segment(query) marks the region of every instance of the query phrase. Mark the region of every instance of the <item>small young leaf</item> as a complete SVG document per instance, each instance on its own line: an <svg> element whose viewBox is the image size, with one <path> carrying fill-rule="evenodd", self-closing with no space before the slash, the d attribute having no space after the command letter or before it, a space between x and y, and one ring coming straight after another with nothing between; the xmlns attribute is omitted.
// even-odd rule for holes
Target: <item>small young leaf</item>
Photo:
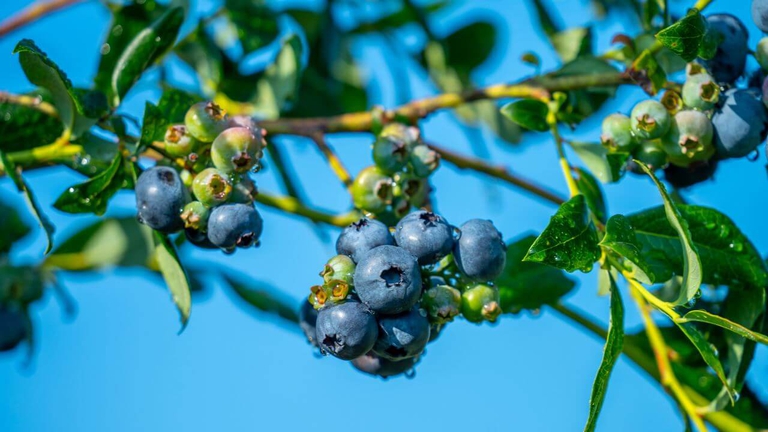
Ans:
<svg viewBox="0 0 768 432"><path fill-rule="evenodd" d="M594 175L603 183L612 183L618 181L622 177L625 172L626 163L630 156L628 153L609 153L603 145L595 143L570 142L570 145Z"/></svg>
<svg viewBox="0 0 768 432"><path fill-rule="evenodd" d="M518 240L508 242L507 257L504 272L494 281L499 290L501 307L505 313L517 313L524 309L531 310L537 310L548 304L554 304L571 291L575 286L575 282L561 270L537 263L522 261L527 252L536 239L536 236L528 235Z"/></svg>
<svg viewBox="0 0 768 432"><path fill-rule="evenodd" d="M584 195L577 195L568 201L562 204L545 229L530 248L523 261L539 262L571 272L578 270L588 272L600 256L596 230L589 217L589 213Z"/></svg>
<svg viewBox="0 0 768 432"><path fill-rule="evenodd" d="M646 284L653 284L657 279L653 270L642 255L642 245L637 239L634 229L628 219L622 215L614 215L608 220L605 230L605 235L599 245L610 249L622 256L633 266L633 276L639 281Z"/></svg>
<svg viewBox="0 0 768 432"><path fill-rule="evenodd" d="M664 208L666 217L670 224L678 234L680 244L683 250L683 280L679 298L673 302L675 305L685 304L695 297L702 283L702 264L697 250L692 240L688 223L683 217L673 201L668 194L666 188L656 177L653 172L646 165L639 161L634 161L649 175L656 185L661 195L664 202Z"/></svg>
<svg viewBox="0 0 768 432"><path fill-rule="evenodd" d="M492 52L496 42L496 30L493 24L482 21L478 21L465 26L448 35L443 41L446 53L446 64L456 69L459 74L468 74L477 67L485 62Z"/></svg>
<svg viewBox="0 0 768 432"><path fill-rule="evenodd" d="M189 280L185 271L180 261L174 245L165 234L154 231L155 254L155 258L168 287L180 315L182 326L180 333L185 329L189 319L191 311L191 297Z"/></svg>
<svg viewBox="0 0 768 432"><path fill-rule="evenodd" d="M299 319L294 306L285 299L275 295L276 289L259 282L257 287L251 282L245 283L243 278L236 278L227 272L221 272L220 274L238 297L250 305L261 311L273 314L291 323L298 323Z"/></svg>
<svg viewBox="0 0 768 432"><path fill-rule="evenodd" d="M183 123L185 114L189 107L200 100L199 98L181 90L170 88L172 89L166 89L157 105L150 102L146 102L144 115L142 123L142 130L138 148L136 153L140 153L155 141L162 141L168 126L177 123Z"/></svg>
<svg viewBox="0 0 768 432"><path fill-rule="evenodd" d="M603 404L612 370L622 351L624 339L624 307L618 288L609 273L611 299L610 304L610 318L607 337L603 352L603 357L593 384L590 400L589 416L584 429L585 432L591 432L595 430L599 414Z"/></svg>
<svg viewBox="0 0 768 432"><path fill-rule="evenodd" d="M106 211L109 201L116 192L121 189L123 182L123 169L124 161L121 154L117 154L108 168L92 178L83 183L76 185L70 187L62 193L54 204L54 207L62 211L75 214L80 213L93 213L99 216L103 215Z"/></svg>
<svg viewBox="0 0 768 432"><path fill-rule="evenodd" d="M523 99L503 105L500 112L513 122L527 129L541 132L549 130L549 125L547 122L548 107L545 103L537 100L529 99Z"/></svg>
<svg viewBox="0 0 768 432"><path fill-rule="evenodd" d="M602 189L596 178L587 170L578 167L574 169L578 175L576 182L579 191L586 199L588 207L598 220L605 224L607 216L607 211Z"/></svg>
<svg viewBox="0 0 768 432"><path fill-rule="evenodd" d="M666 47L676 53L688 63L696 59L707 32L708 26L706 19L696 10L692 9L687 15L667 28L663 29L656 34L656 39Z"/></svg>

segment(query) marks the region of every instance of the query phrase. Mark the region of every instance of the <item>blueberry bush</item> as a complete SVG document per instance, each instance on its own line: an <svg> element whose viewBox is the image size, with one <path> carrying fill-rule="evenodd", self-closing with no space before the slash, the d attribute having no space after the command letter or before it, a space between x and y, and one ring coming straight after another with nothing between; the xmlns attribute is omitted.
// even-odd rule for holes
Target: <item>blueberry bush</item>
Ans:
<svg viewBox="0 0 768 432"><path fill-rule="evenodd" d="M17 242L33 231L22 211L0 201L0 351L15 350L26 342L32 355L34 329L29 307L51 289L69 309L73 301L56 276L61 272L90 272L109 267L142 266L162 275L185 328L202 274L215 274L249 304L302 329L313 350L348 361L359 371L377 377L411 376L427 346L454 320L494 323L505 315L550 308L605 340L603 358L594 381L586 430L595 430L614 364L622 353L673 397L689 430L747 431L768 429L768 406L757 399L746 380L757 344L768 344L765 325L768 269L762 255L726 214L690 203L681 192L711 179L720 161L738 158L755 161L768 133L768 37L749 47L749 32L768 32L768 0L752 0L752 23L727 14L706 14L712 0L698 0L683 16L674 16L666 0L593 1L598 15L617 8L641 25L639 35L616 34L608 50L596 53L591 28L561 28L545 0L530 0L541 28L562 61L558 67L542 72L539 56L531 52L520 59L537 72L520 82L478 87L471 72L487 60L498 30L490 23L478 20L442 37L433 31L430 18L452 2L393 1L374 18L340 24L333 8L355 14L356 2L330 2L315 10L239 0L224 0L218 10L192 15L187 0L106 2L113 16L92 86L80 89L32 39L19 40L14 52L30 84L27 94L0 93L0 174L15 185L48 241L38 265L19 264ZM259 238L270 226L259 210L266 207L339 229L333 257L317 257L318 284L308 288L299 308L229 271L178 258L181 247L258 255L270 250ZM478 213L469 221L455 221L435 209L440 192L431 176L443 164L483 174L493 183L507 184L556 207L546 228L537 235L514 238ZM569 195L562 197L537 180L522 178L501 165L433 143L420 130L420 121L442 110L452 110L469 129L487 129L512 145L535 133L549 133ZM372 106L352 46L361 36L380 35L389 41L405 28L417 29L424 40L404 54L428 75L437 90L435 95L392 107ZM313 143L348 193L349 210L336 215L309 205L276 137L301 136ZM602 189L630 175L641 176L657 189L659 205L633 214L609 214ZM604 330L562 301L574 287L572 272L593 273L598 293L610 297L610 325ZM38 200L24 179L25 173L58 165L81 173L81 183L65 186L51 204ZM325 137L350 131L371 148L369 165L353 176ZM51 206L61 213L99 215L98 222L62 239L45 216ZM14 30L77 1L55 0L28 9L0 24L0 37L11 37ZM163 95L137 113L121 105L138 82L159 79ZM639 87L648 96L627 112L610 113L600 109L623 86ZM136 218L105 218L111 199L121 190L134 191ZM624 302L634 302L643 319L645 331L624 333ZM261 167L273 169L282 181L282 195L257 188ZM592 117L598 120L592 143L569 139L571 132ZM242 65L247 54L269 53L257 68ZM195 77L192 88L173 79L179 67Z"/></svg>

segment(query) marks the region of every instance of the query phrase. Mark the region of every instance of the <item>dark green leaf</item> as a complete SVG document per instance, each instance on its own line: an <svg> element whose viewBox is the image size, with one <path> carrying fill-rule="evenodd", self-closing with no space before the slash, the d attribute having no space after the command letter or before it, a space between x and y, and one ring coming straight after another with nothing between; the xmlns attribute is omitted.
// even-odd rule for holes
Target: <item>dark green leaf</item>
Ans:
<svg viewBox="0 0 768 432"><path fill-rule="evenodd" d="M652 96L658 93L666 85L667 77L664 70L657 61L654 55L650 50L645 49L633 63L627 72L632 79L641 86L646 93Z"/></svg>
<svg viewBox="0 0 768 432"><path fill-rule="evenodd" d="M602 183L612 183L620 180L625 172L624 168L630 155L626 153L609 153L605 147L600 144L571 141L570 145L585 164L591 173L595 175Z"/></svg>
<svg viewBox="0 0 768 432"><path fill-rule="evenodd" d="M687 62L693 61L697 56L702 45L708 27L706 19L696 10L692 9L687 15L670 26L662 30L656 34L656 39L666 47L676 53Z"/></svg>
<svg viewBox="0 0 768 432"><path fill-rule="evenodd" d="M675 231L679 240L678 248L672 250L682 250L682 256L683 270L680 274L683 278L680 294L678 298L672 303L678 305L687 303L694 298L702 283L702 264L696 247L692 239L688 221L682 215L668 194L666 188L646 165L639 161L635 160L636 164L642 168L651 178L658 188L664 202L663 208L668 223ZM644 229L648 224L639 224L636 217L630 217L630 222L638 231Z"/></svg>
<svg viewBox="0 0 768 432"><path fill-rule="evenodd" d="M54 204L54 207L62 211L75 214L80 213L93 213L99 216L105 213L110 199L121 187L123 183L123 159L122 155L118 154L106 170L83 183L76 185L70 187L62 193Z"/></svg>
<svg viewBox="0 0 768 432"><path fill-rule="evenodd" d="M110 102L115 106L119 105L121 100L146 69L165 54L174 44L184 18L184 10L180 6L168 10L148 27L139 32L127 46L115 64L111 80Z"/></svg>
<svg viewBox="0 0 768 432"><path fill-rule="evenodd" d="M515 241L509 242L506 260L505 269L495 282L499 290L502 310L506 313L517 313L523 309L536 310L547 304L553 304L557 302L574 288L575 282L561 270L537 263L523 261L524 257L535 240L537 236L529 235Z"/></svg>
<svg viewBox="0 0 768 432"><path fill-rule="evenodd" d="M588 273L601 254L595 228L590 219L586 201L583 195L577 195L566 202L562 204L545 229L532 245L524 259L525 261L538 262L572 272L578 269Z"/></svg>
<svg viewBox="0 0 768 432"><path fill-rule="evenodd" d="M446 63L450 66L456 69L459 74L468 74L478 66L485 62L492 52L496 41L496 31L494 26L490 22L478 21L470 24L457 30L446 37L443 41L446 53Z"/></svg>
<svg viewBox="0 0 768 432"><path fill-rule="evenodd" d="M535 131L545 131L549 130L549 125L547 122L548 107L545 103L537 100L529 99L523 99L503 105L500 112L513 122L527 129Z"/></svg>
<svg viewBox="0 0 768 432"><path fill-rule="evenodd" d="M707 60L712 59L716 55L718 46L721 44L724 38L723 34L717 31L710 30L708 30L703 39L698 51L698 56L703 59Z"/></svg>
<svg viewBox="0 0 768 432"><path fill-rule="evenodd" d="M91 177L107 169L111 164L118 152L118 146L116 142L91 133L85 133L73 142L83 147L83 152L69 159L60 161L62 164L86 176Z"/></svg>
<svg viewBox="0 0 768 432"><path fill-rule="evenodd" d="M177 89L170 88L165 90L157 106L147 101L142 124L142 130L138 149L137 153L142 151L154 141L162 141L168 126L177 123L183 123L185 114L189 107L200 100L198 97Z"/></svg>
<svg viewBox="0 0 768 432"><path fill-rule="evenodd" d="M53 246L53 237L54 227L43 212L32 191L28 186L22 176L21 169L16 167L8 158L4 152L0 151L0 164L6 173L13 181L18 191L24 195L28 207L45 233L47 238L47 245L44 254L48 254L51 250Z"/></svg>
<svg viewBox="0 0 768 432"><path fill-rule="evenodd" d="M5 204L5 200L1 198L3 194L0 194L0 254L4 254L10 251L12 244L23 238L30 232L30 228L26 225L14 208Z"/></svg>
<svg viewBox="0 0 768 432"><path fill-rule="evenodd" d="M638 240L636 236L635 231L630 222L624 215L614 215L608 220L605 230L605 235L599 245L610 249L617 253L626 259L633 269L633 277L644 284L651 284L657 281L654 270L645 259L642 254L643 245Z"/></svg>
<svg viewBox="0 0 768 432"><path fill-rule="evenodd" d="M585 197L588 207L598 220L605 224L607 217L607 211L602 189L596 178L587 170L580 168L576 168L575 170L578 175L576 181L579 192Z"/></svg>
<svg viewBox="0 0 768 432"><path fill-rule="evenodd" d="M0 150L10 152L28 149L52 143L63 133L61 121L56 117L50 115L36 108L26 105L22 105L9 101L0 102ZM42 89L24 96L48 102L50 101L50 93Z"/></svg>
<svg viewBox="0 0 768 432"><path fill-rule="evenodd" d="M191 311L191 297L189 280L185 271L180 261L174 245L165 234L154 231L155 257L160 271L164 278L180 315L182 326L180 332L184 330L188 322Z"/></svg>
<svg viewBox="0 0 768 432"><path fill-rule="evenodd" d="M550 39L554 48L563 62L570 62L580 56L592 54L592 36L591 29L586 27L575 27L554 34Z"/></svg>
<svg viewBox="0 0 768 432"><path fill-rule="evenodd" d="M561 116L567 114L570 119L568 123L574 123L593 114L602 107L607 100L615 95L616 86L593 86L588 89L567 91L567 103L559 109ZM617 69L605 60L591 56L583 55L563 65L559 70L539 79L545 82L549 78L559 78L571 76L583 76L619 73Z"/></svg>
<svg viewBox="0 0 768 432"><path fill-rule="evenodd" d="M299 318L294 306L286 300L275 295L276 290L274 288L261 283L255 286L250 283L241 282L240 280L222 272L222 276L237 295L248 304L264 312L275 314L279 317L292 323L299 323Z"/></svg>
<svg viewBox="0 0 768 432"><path fill-rule="evenodd" d="M728 382L722 365L718 357L718 353L714 345L710 343L702 333L695 326L690 323L677 323L678 327L690 341L698 351L702 358L706 363L715 373L720 380L727 389L728 394L733 398L734 396L734 391Z"/></svg>
<svg viewBox="0 0 768 432"><path fill-rule="evenodd" d="M266 45L274 40L279 33L279 29L276 15L264 2L249 0L225 0L225 7L230 19L236 28L237 34L243 49L246 54L254 51Z"/></svg>
<svg viewBox="0 0 768 432"><path fill-rule="evenodd" d="M539 25L544 33L550 38L560 31L560 26L555 22L555 18L548 12L551 8L544 4L544 0L533 0L533 4L538 18Z"/></svg>
<svg viewBox="0 0 768 432"><path fill-rule="evenodd" d="M622 351L624 339L624 308L618 287L616 285L614 280L609 276L611 289L610 318L607 337L603 352L603 357L593 384L592 391L590 398L590 406L589 415L584 431L594 431L596 427L599 414L601 410L607 391L609 381L612 370Z"/></svg>
<svg viewBox="0 0 768 432"><path fill-rule="evenodd" d="M694 310L683 315L683 320L690 322L701 322L710 324L721 327L742 337L757 342L768 345L768 336L753 331L743 325L737 323L717 315L715 315L703 310ZM759 314L759 313L753 317L753 323ZM761 303L755 303L759 305Z"/></svg>

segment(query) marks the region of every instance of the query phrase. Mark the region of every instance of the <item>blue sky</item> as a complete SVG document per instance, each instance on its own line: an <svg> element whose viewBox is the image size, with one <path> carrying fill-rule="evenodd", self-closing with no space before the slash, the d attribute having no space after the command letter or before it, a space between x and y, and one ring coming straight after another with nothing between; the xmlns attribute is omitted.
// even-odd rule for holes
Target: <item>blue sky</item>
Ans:
<svg viewBox="0 0 768 432"><path fill-rule="evenodd" d="M39 344L32 367L22 367L23 353L0 354L0 431L15 431L258 430L373 431L400 430L578 430L585 423L591 384L601 357L602 343L545 309L537 316L504 317L497 325L476 326L462 321L450 325L438 342L430 345L412 380L401 378L384 382L355 372L346 362L318 357L295 331L249 309L211 280L209 293L194 303L190 325L179 337L177 315L162 284L143 271L117 270L61 278L79 304L76 319L66 320L59 304L49 294L32 309ZM217 252L195 252L187 259L205 259L213 266L227 266L279 287L299 305L334 246L317 236L313 226L299 219L261 208L266 224L261 248L226 256ZM98 60L98 50L110 17L98 2L88 2L36 23L0 40L0 88L18 93L30 88L11 50L19 38L32 38L63 68L77 85L89 85ZM508 239L543 229L555 208L507 187L445 165L435 174L439 212L455 224L474 217L492 218ZM518 60L525 51L536 51L542 58L544 71L558 64L528 9L528 1L469 1L440 17L438 33L458 27L468 17L489 15L501 22L501 39L490 61L476 71L476 81L486 84L516 80L533 72ZM768 234L762 214L768 186L763 159L755 163L739 160L722 163L715 180L685 193L690 202L716 207L732 217L762 253L768 252ZM681 430L681 420L670 398L628 362L622 359L615 368L598 430L647 431ZM484 134L492 159L565 193L553 146L546 135L527 135L525 145L514 150ZM284 143L314 206L342 211L350 204L341 186L309 143L295 140ZM619 184L604 187L611 213L629 213L660 204L658 193L647 179L629 177ZM392 106L394 89L406 85L381 72L387 52L373 41L359 50L371 80L375 102ZM450 113L440 113L423 122L424 135L432 141L468 153L472 147ZM29 182L48 207L64 187L81 179L67 170L49 169L28 173ZM329 140L353 173L370 163L370 137L351 133ZM577 275L580 285L568 301L602 322L607 321L608 301L595 295L595 274ZM644 95L624 87L597 117L583 123L570 138L596 141L601 117L614 111L628 111ZM549 0L571 26L590 22L588 1ZM125 110L138 115L145 101L159 98L150 73L131 93ZM598 34L597 50L606 48L615 33L633 30L620 16L594 23ZM750 25L752 47L761 38L748 16L748 1L716 0L710 11L734 12ZM49 213L58 228L58 241L95 219L66 215L51 209ZM15 262L36 262L43 252L43 237L37 232L16 248ZM761 346L751 376L761 394L768 395L768 352ZM134 214L132 195L122 192L107 214L122 216ZM413 98L433 93L422 76L408 75ZM272 169L255 176L260 187L268 191L280 190ZM24 0L0 1L0 17L6 17L30 3ZM0 190L18 207L24 204L6 178L0 181ZM641 323L633 305L627 302L627 328L637 328ZM328 228L330 239L338 232Z"/></svg>

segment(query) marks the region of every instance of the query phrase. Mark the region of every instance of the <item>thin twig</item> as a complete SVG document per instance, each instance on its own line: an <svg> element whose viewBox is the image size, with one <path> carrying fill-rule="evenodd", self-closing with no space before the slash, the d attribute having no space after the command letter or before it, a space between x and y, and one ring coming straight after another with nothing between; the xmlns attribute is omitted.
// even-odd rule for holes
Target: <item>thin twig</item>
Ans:
<svg viewBox="0 0 768 432"><path fill-rule="evenodd" d="M0 91L0 103L10 103L16 105L20 105L32 108L41 112L49 116L58 118L58 113L55 107L51 104L42 100L40 96L20 95L12 94L4 91Z"/></svg>
<svg viewBox="0 0 768 432"><path fill-rule="evenodd" d="M85 0L48 0L34 3L17 14L12 16L0 23L0 38L22 27L54 12Z"/></svg>
<svg viewBox="0 0 768 432"><path fill-rule="evenodd" d="M348 190L351 188L353 180L349 173L334 150L328 145L322 132L314 132L310 137L327 161L331 169Z"/></svg>
<svg viewBox="0 0 768 432"><path fill-rule="evenodd" d="M339 227L345 227L360 218L361 214L356 211L352 211L341 214L333 214L310 208L306 206L296 199L292 197L284 196L278 196L259 191L255 198L255 201L267 206L275 208L282 211L300 216L319 222Z"/></svg>

